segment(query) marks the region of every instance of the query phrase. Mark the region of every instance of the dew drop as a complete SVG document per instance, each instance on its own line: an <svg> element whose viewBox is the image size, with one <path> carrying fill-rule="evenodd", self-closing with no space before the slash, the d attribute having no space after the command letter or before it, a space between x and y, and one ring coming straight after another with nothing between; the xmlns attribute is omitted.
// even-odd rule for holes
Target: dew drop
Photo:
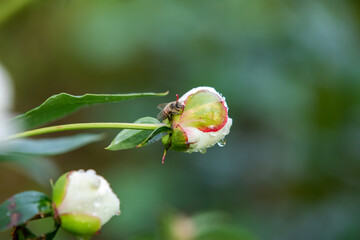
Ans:
<svg viewBox="0 0 360 240"><path fill-rule="evenodd" d="M202 148L204 149L200 149L199 151L201 154L205 154L207 150L205 149L207 148Z"/></svg>
<svg viewBox="0 0 360 240"><path fill-rule="evenodd" d="M217 143L219 147L224 147L226 145L226 141L224 137L222 140L221 140Z"/></svg>

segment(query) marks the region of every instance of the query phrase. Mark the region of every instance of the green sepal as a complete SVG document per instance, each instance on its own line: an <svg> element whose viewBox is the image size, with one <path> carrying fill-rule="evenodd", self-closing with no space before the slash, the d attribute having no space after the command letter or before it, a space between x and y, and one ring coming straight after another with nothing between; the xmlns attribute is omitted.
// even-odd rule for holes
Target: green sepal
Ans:
<svg viewBox="0 0 360 240"><path fill-rule="evenodd" d="M69 182L68 177L71 172L66 172L68 173L63 174L55 183L53 187L53 196L52 194L53 201L56 207L60 207L59 206L65 197L68 183Z"/></svg>
<svg viewBox="0 0 360 240"><path fill-rule="evenodd" d="M169 148L176 151L186 151L189 149L190 145L188 142L188 139L185 132L183 131L181 127L177 126L179 127L174 128L172 132L168 135L162 138L162 141L165 147L165 149L169 149Z"/></svg>
<svg viewBox="0 0 360 240"><path fill-rule="evenodd" d="M101 229L101 222L99 218L90 215L77 213L67 213L69 214L64 214L60 216L61 222L61 228L79 237L89 237L91 236Z"/></svg>

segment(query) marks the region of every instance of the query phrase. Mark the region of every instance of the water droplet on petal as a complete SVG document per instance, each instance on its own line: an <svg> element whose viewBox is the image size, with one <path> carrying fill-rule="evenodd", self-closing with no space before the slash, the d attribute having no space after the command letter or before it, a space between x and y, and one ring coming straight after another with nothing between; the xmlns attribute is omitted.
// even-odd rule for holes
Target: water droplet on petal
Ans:
<svg viewBox="0 0 360 240"><path fill-rule="evenodd" d="M222 140L221 140L217 143L219 147L224 147L226 145L226 141L224 137Z"/></svg>
<svg viewBox="0 0 360 240"><path fill-rule="evenodd" d="M204 149L200 149L199 151L201 154L205 154L207 150L206 148L202 148Z"/></svg>

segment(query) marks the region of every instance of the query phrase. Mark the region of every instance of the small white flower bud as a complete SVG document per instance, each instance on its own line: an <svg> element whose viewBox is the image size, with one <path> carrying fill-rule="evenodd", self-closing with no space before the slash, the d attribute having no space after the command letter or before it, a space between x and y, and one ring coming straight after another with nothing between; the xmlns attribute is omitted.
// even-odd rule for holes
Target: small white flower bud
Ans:
<svg viewBox="0 0 360 240"><path fill-rule="evenodd" d="M62 228L67 231L79 236L90 236L99 231L102 225L109 221L112 216L120 214L120 201L110 187L108 182L101 176L97 175L94 170L89 170L85 172L83 169L78 171L72 171L65 174L58 179L54 186L53 193L53 200L56 210L56 212L60 219Z"/></svg>

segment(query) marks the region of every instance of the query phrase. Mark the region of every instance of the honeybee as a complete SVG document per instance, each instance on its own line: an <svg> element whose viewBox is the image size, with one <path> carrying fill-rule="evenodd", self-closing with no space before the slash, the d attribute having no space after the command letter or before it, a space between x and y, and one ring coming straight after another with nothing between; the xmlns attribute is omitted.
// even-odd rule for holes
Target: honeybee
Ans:
<svg viewBox="0 0 360 240"><path fill-rule="evenodd" d="M165 103L158 105L158 109L163 110L157 115L158 119L163 119L161 120L169 119L171 122L172 117L175 115L180 114L180 111L183 110L184 106L178 100L179 98L177 94L177 100L169 103Z"/></svg>

